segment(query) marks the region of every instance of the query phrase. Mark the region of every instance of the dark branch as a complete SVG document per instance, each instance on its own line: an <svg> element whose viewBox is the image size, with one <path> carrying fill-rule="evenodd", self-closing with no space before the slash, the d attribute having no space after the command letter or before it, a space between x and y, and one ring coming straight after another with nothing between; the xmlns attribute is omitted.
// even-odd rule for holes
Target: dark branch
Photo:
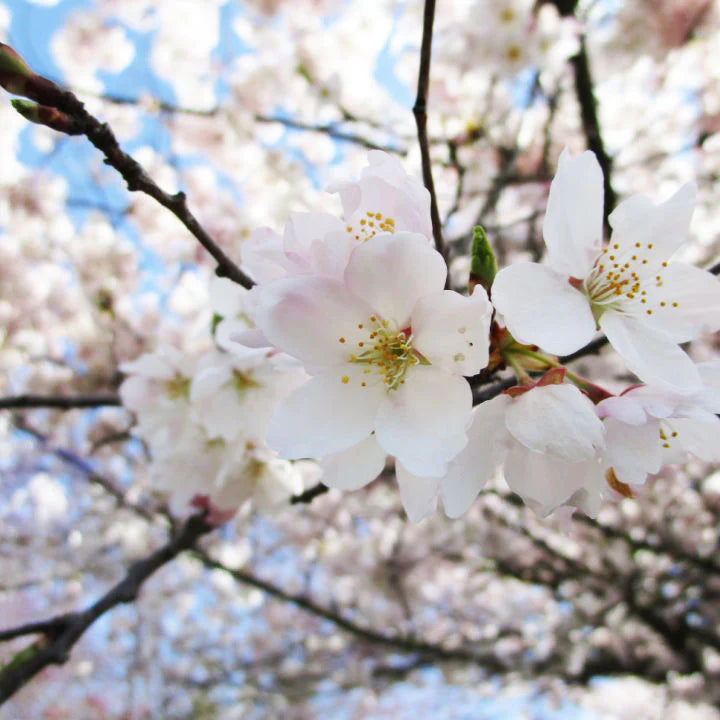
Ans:
<svg viewBox="0 0 720 720"><path fill-rule="evenodd" d="M319 483L314 486L297 495L292 496L290 499L290 505L299 504L310 504L315 498L328 492L330 488L320 483Z"/></svg>
<svg viewBox="0 0 720 720"><path fill-rule="evenodd" d="M144 582L159 569L177 557L181 553L194 547L198 540L214 528L205 521L204 514L190 517L181 528L180 532L165 545L147 557L131 565L124 578L96 602L86 610L61 616L29 626L4 631L0 637L9 638L36 632L42 635L40 639L19 653L0 670L0 705L49 665L61 665L67 661L73 647L89 627L104 614L121 604L132 602L136 599Z"/></svg>
<svg viewBox="0 0 720 720"><path fill-rule="evenodd" d="M442 230L432 172L427 131L427 104L429 85L432 43L432 36L435 8L435 0L426 0L425 5L417 94L413 112L416 121L418 138L421 152L423 177L424 184L430 194L430 206L432 227L436 248L447 261L446 250L442 234Z"/></svg>
<svg viewBox="0 0 720 720"><path fill-rule="evenodd" d="M580 48L578 53L570 59L573 69L576 96L580 105L582 125L588 148L594 152L603 171L604 181L604 220L607 228L607 220L616 203L616 195L611 183L612 161L605 148L598 117L598 104L594 92L593 82L584 34L580 38ZM574 17L579 0L542 0L556 6L560 14L567 17Z"/></svg>
<svg viewBox="0 0 720 720"><path fill-rule="evenodd" d="M51 408L55 409L94 408L108 406L118 406L122 404L118 395L107 393L108 394L65 396L49 396L26 394L0 398L0 409L11 409L15 410L33 408Z"/></svg>
<svg viewBox="0 0 720 720"><path fill-rule="evenodd" d="M188 208L185 194L181 192L170 194L162 190L147 174L137 161L122 151L112 130L106 123L102 123L88 113L83 104L74 94L68 91L60 91L53 106L73 119L79 129L105 157L105 163L118 171L125 181L129 190L141 192L151 197L164 207L171 211L212 256L218 264L216 272L219 276L226 277L247 288L252 287L254 283L225 253L214 241Z"/></svg>

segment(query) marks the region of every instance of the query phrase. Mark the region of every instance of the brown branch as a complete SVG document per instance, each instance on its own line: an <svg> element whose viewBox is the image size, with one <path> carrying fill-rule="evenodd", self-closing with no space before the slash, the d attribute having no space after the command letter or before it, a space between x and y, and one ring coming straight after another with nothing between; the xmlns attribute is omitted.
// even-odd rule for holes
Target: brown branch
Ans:
<svg viewBox="0 0 720 720"><path fill-rule="evenodd" d="M94 408L108 406L118 406L122 404L119 395L108 393L107 394L64 396L50 396L25 394L0 398L0 409L10 409L14 410L34 408L48 408L65 410L79 408Z"/></svg>
<svg viewBox="0 0 720 720"><path fill-rule="evenodd" d="M68 660L72 649L84 633L97 619L120 604L129 603L136 599L144 582L158 570L183 552L194 547L198 540L213 529L201 514L190 517L181 528L180 532L161 548L130 566L124 578L92 605L83 611L62 615L43 622L3 631L0 640L37 632L42 637L19 653L0 670L0 706L46 667L53 664L62 665Z"/></svg>
<svg viewBox="0 0 720 720"><path fill-rule="evenodd" d="M69 116L76 123L78 128L105 157L104 163L118 171L125 181L129 190L141 192L155 199L158 203L172 212L219 264L215 272L247 288L253 287L254 283L225 253L214 241L188 208L185 193L181 192L170 194L161 189L147 174L137 161L129 155L122 151L112 130L106 123L102 123L87 112L82 102L71 92L59 90L52 106Z"/></svg>
<svg viewBox="0 0 720 720"><path fill-rule="evenodd" d="M290 499L290 505L301 504L310 504L315 498L328 492L331 489L321 483L318 483L297 495L293 495Z"/></svg>
<svg viewBox="0 0 720 720"><path fill-rule="evenodd" d="M427 131L427 104L429 85L432 43L432 36L435 8L435 0L425 0L423 28L418 79L417 95L413 109L417 130L418 140L420 147L422 163L423 181L430 195L430 204L432 228L436 248L447 261L447 252L442 234L442 230L432 172Z"/></svg>

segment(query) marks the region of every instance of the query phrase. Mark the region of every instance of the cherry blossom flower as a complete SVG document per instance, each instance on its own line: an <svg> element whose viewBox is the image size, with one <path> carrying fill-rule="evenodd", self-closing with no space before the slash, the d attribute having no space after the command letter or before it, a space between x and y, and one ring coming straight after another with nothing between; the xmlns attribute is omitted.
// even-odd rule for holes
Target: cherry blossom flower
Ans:
<svg viewBox="0 0 720 720"><path fill-rule="evenodd" d="M288 274L319 274L341 279L352 249L379 233L394 233L398 231L410 231L424 235L430 243L432 236L429 193L417 179L407 174L399 160L382 151L372 151L368 153L369 166L362 171L360 180L334 182L327 190L339 193L343 205L344 221L328 213L308 212L291 212L282 237L267 227L255 230L242 246L242 262L260 285Z"/></svg>
<svg viewBox="0 0 720 720"><path fill-rule="evenodd" d="M436 478L418 478L401 465L395 468L404 505L411 520L419 520L435 511L438 494L442 498L445 514L455 519L465 513L488 480L502 467L508 486L540 514L547 514L567 502L584 488L595 475L598 455L605 447L605 431L591 401L573 385L561 384L562 372L552 371L532 387L515 388L475 408L466 446L450 463L446 473Z"/></svg>
<svg viewBox="0 0 720 720"><path fill-rule="evenodd" d="M677 344L696 338L703 329L720 329L720 283L709 272L669 259L685 239L694 204L695 186L686 184L667 201L656 206L646 196L636 195L621 203L610 216L613 233L608 245L601 247L603 195L602 173L594 154L588 151L572 159L564 150L551 188L543 229L548 252L548 264L516 263L497 274L492 290L493 302L516 339L557 354L571 353L590 341L596 329L601 329L632 371L646 382L678 389L698 387L701 381L693 363Z"/></svg>
<svg viewBox="0 0 720 720"><path fill-rule="evenodd" d="M420 476L444 474L448 461L464 447L472 408L471 390L462 376L475 374L488 363L488 338L491 308L484 290L478 288L470 298L443 289L448 268L423 235L403 231L393 235L381 233L354 249L342 281L320 276L288 276L267 285L264 301L255 311L256 324L273 345L299 359L312 378L280 404L268 428L268 444L286 458L321 457L350 448L373 434L385 453L394 455L407 467Z"/></svg>
<svg viewBox="0 0 720 720"><path fill-rule="evenodd" d="M708 462L720 461L720 419L717 415L720 410L720 362L699 363L697 369L703 381L703 387L694 393L682 394L651 386L637 386L618 396L601 401L597 407L598 415L603 418L608 435L608 462L620 482L630 485L641 485L649 474L657 473L664 464L684 462L688 453Z"/></svg>

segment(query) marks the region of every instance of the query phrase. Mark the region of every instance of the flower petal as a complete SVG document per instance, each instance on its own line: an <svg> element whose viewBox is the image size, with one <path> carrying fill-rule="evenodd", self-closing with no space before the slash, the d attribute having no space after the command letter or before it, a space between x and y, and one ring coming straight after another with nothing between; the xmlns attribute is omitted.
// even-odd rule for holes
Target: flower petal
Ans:
<svg viewBox="0 0 720 720"><path fill-rule="evenodd" d="M600 317L600 326L617 352L621 355L629 369L645 382L681 391L697 390L701 383L697 368L687 354L667 336L649 327L638 318L608 310Z"/></svg>
<svg viewBox="0 0 720 720"><path fill-rule="evenodd" d="M720 418L714 417L708 421L701 421L693 419L673 419L668 423L672 430L678 433L677 437L671 439L670 444L707 462L720 462ZM682 462L684 457L673 457L669 462ZM667 463L669 458L664 458Z"/></svg>
<svg viewBox="0 0 720 720"><path fill-rule="evenodd" d="M265 286L258 286L259 295L253 316L258 327L273 345L301 360L309 369L347 363L349 358L348 348L367 338L358 330L358 324L367 323L372 311L366 304L347 291L342 284L332 279L313 276L295 276L282 278Z"/></svg>
<svg viewBox="0 0 720 720"><path fill-rule="evenodd" d="M662 285L650 284L647 290L647 306L652 308L652 314L642 318L646 324L670 336L674 342L679 343L696 339L702 330L715 331L720 329L720 280L709 272L687 264L674 262L660 272Z"/></svg>
<svg viewBox="0 0 720 720"><path fill-rule="evenodd" d="M343 384L340 374L315 376L292 393L279 404L268 426L267 443L269 447L276 450L282 458L291 459L322 457L348 448L366 438L372 432L378 408L384 398L385 390L381 385L361 387L359 371L348 365L347 374L349 381Z"/></svg>
<svg viewBox="0 0 720 720"><path fill-rule="evenodd" d="M545 350L555 354L567 354L579 349L592 339L596 326L586 297L570 285L566 277L560 276L548 267L533 263L516 263L498 272L492 287L491 296L493 304L502 315L511 334L521 343L538 345Z"/></svg>
<svg viewBox="0 0 720 720"><path fill-rule="evenodd" d="M659 430L660 426L658 421L652 421L645 424L631 426L611 418L605 421L605 425L607 436L607 448L605 456L606 464L612 467L618 480L629 485L639 485L645 481L647 474L654 474L658 472L662 464L661 446L659 438Z"/></svg>
<svg viewBox="0 0 720 720"><path fill-rule="evenodd" d="M376 478L384 470L386 459L386 454L375 439L374 435L371 435L364 440L343 451L324 457L319 463L323 472L321 479L323 483L329 487L349 491L356 490L366 485Z"/></svg>
<svg viewBox="0 0 720 720"><path fill-rule="evenodd" d="M411 320L413 346L434 365L454 373L467 376L474 375L487 366L489 358L489 331L492 307L483 288L477 284L471 297L463 296L456 292L447 290L421 298L413 309Z"/></svg>
<svg viewBox="0 0 720 720"><path fill-rule="evenodd" d="M663 203L656 205L647 197L642 195L635 195L620 203L609 217L609 222L613 229L611 243L620 245L620 252L634 248L647 260L646 267L650 273L677 250L686 239L695 202L696 186L691 182L680 188L672 197Z"/></svg>
<svg viewBox="0 0 720 720"><path fill-rule="evenodd" d="M447 271L443 257L430 246L424 236L406 231L392 235L383 233L372 238L355 249L352 254L345 272L345 281L348 288L360 298L364 300L385 319L393 321L402 329L407 326L413 307L422 296L443 290Z"/></svg>
<svg viewBox="0 0 720 720"><path fill-rule="evenodd" d="M438 490L440 483L439 478L421 477L412 474L400 463L396 463L396 475L402 503L409 520L413 522L418 522L435 512L437 505Z"/></svg>
<svg viewBox="0 0 720 720"><path fill-rule="evenodd" d="M573 158L566 148L560 157L557 171L551 185L543 227L543 234L548 250L548 260L551 267L563 275L582 279L586 276L599 252L602 240L603 194L603 177L601 168L594 154L588 150Z"/></svg>
<svg viewBox="0 0 720 720"><path fill-rule="evenodd" d="M574 386L563 384L536 387L515 399L507 408L505 419L508 430L524 446L539 453L546 453L567 462L578 462L592 458L597 448L604 448L604 430L602 421L596 415L593 403Z"/></svg>
<svg viewBox="0 0 720 720"><path fill-rule="evenodd" d="M338 217L328 213L312 212L295 212L290 213L284 232L282 245L285 252L289 255L295 255L301 257L307 257L314 242L325 237L330 232L344 232L345 227Z"/></svg>
<svg viewBox="0 0 720 720"><path fill-rule="evenodd" d="M457 518L464 514L470 506L479 492L501 464L509 446L510 438L504 423L504 417L507 407L513 401L506 395L501 395L478 406L474 411L472 424L468 432L468 443L455 459L451 461L446 475L441 479L440 486L444 509L448 517Z"/></svg>
<svg viewBox="0 0 720 720"><path fill-rule="evenodd" d="M571 498L578 491L588 488L594 489L598 485L602 485L602 471L598 463L593 460L577 463L568 463L546 454L534 452L517 443L510 450L504 464L504 474L509 487L542 515L548 514Z"/></svg>
<svg viewBox="0 0 720 720"><path fill-rule="evenodd" d="M440 477L446 472L448 462L462 450L467 440L466 431L471 421L472 403L472 394L467 381L460 377L432 367L415 365L406 375L406 382L396 390L389 391L379 410L375 428L378 441L388 453L396 456L409 472L424 477Z"/></svg>

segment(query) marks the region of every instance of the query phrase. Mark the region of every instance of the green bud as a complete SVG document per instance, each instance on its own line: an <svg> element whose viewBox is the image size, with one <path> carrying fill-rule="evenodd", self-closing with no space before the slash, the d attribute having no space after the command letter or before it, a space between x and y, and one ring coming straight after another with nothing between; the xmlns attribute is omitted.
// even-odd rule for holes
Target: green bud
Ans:
<svg viewBox="0 0 720 720"><path fill-rule="evenodd" d="M33 77L34 73L19 54L6 44L0 43L0 85L10 93L23 95L27 84L27 81Z"/></svg>
<svg viewBox="0 0 720 720"><path fill-rule="evenodd" d="M471 293L476 284L480 284L485 290L489 292L493 282L494 278L497 273L497 265L495 257L484 229L480 226L475 226L471 251L471 262L469 284L469 289Z"/></svg>
<svg viewBox="0 0 720 720"><path fill-rule="evenodd" d="M28 100L20 99L12 99L11 103L14 109L27 120L33 123L47 126L57 131L70 135L76 135L81 133L74 120L65 114L54 108L37 104Z"/></svg>

